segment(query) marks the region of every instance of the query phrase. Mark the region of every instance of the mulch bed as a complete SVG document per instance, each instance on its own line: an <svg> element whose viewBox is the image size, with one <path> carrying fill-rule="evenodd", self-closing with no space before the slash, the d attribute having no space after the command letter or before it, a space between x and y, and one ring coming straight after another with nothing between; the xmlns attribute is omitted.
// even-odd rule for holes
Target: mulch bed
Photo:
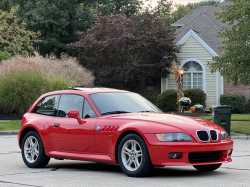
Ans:
<svg viewBox="0 0 250 187"><path fill-rule="evenodd" d="M4 114L0 113L0 120L22 120L22 115L18 115L14 113L6 114Z"/></svg>

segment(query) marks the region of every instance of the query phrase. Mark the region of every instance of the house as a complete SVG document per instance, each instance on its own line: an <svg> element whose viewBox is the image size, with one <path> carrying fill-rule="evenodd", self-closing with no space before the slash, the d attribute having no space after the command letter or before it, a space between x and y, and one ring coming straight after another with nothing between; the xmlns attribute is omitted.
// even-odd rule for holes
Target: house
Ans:
<svg viewBox="0 0 250 187"><path fill-rule="evenodd" d="M202 6L197 8L182 18L172 25L177 29L176 42L177 44L182 46L181 52L177 55L180 62L180 70L182 67L185 71L183 78L183 89L198 88L202 89L207 94L206 109L207 110L209 106L220 105L220 95L225 93L244 94L246 97L247 102L249 98L249 86L242 86L244 85L234 86L232 83L226 84L224 79L218 71L212 74L206 62L213 62L212 59L215 56L222 56L219 48L222 44L222 39L218 36L218 32L223 30L223 26L227 26L220 21L216 19L214 12L218 12L221 11L220 6L227 6L231 2L223 1L218 7L210 6ZM161 92L162 92L168 89L178 89L174 79L170 76L161 80Z"/></svg>

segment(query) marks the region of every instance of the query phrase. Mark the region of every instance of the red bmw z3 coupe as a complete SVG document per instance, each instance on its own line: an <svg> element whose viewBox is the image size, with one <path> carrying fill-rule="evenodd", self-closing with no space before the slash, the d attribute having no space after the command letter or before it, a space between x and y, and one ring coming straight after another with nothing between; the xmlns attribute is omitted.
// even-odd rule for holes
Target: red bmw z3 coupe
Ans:
<svg viewBox="0 0 250 187"><path fill-rule="evenodd" d="M18 135L18 140L21 150L24 163L31 168L45 167L51 158L81 160L111 163L120 165L122 171L129 176L134 177L148 176L155 166L187 166L191 165L195 168L201 171L212 171L218 169L223 163L232 162L231 156L233 149L233 142L223 128L209 121L197 118L184 117L164 113L143 97L136 93L120 90L105 88L85 88L75 87L68 90L58 91L47 93L41 96L31 107L23 117L22 122L21 129Z"/></svg>

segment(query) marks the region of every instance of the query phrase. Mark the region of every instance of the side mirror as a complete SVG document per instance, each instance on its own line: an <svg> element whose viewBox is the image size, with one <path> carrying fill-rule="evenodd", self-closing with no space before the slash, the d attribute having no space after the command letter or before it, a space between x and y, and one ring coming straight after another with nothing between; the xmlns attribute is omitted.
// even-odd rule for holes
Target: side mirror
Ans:
<svg viewBox="0 0 250 187"><path fill-rule="evenodd" d="M69 118L73 118L77 119L78 123L81 123L79 124L83 123L82 119L80 118L79 111L77 110L69 110L67 114L67 115Z"/></svg>

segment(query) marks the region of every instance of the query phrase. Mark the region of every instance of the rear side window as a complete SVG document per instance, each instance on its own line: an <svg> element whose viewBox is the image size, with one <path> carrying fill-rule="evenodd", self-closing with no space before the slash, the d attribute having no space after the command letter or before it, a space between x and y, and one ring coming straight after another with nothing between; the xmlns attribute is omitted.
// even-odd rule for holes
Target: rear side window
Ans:
<svg viewBox="0 0 250 187"><path fill-rule="evenodd" d="M82 96L70 94L64 94L66 95L61 95L58 109L57 114L58 117L68 117L67 114L69 110L78 110L81 118L82 118L83 105L84 97Z"/></svg>
<svg viewBox="0 0 250 187"><path fill-rule="evenodd" d="M54 116L56 115L58 100L59 96L57 95L53 95L51 96L45 97L38 103L33 111L33 113L41 114L43 115Z"/></svg>

